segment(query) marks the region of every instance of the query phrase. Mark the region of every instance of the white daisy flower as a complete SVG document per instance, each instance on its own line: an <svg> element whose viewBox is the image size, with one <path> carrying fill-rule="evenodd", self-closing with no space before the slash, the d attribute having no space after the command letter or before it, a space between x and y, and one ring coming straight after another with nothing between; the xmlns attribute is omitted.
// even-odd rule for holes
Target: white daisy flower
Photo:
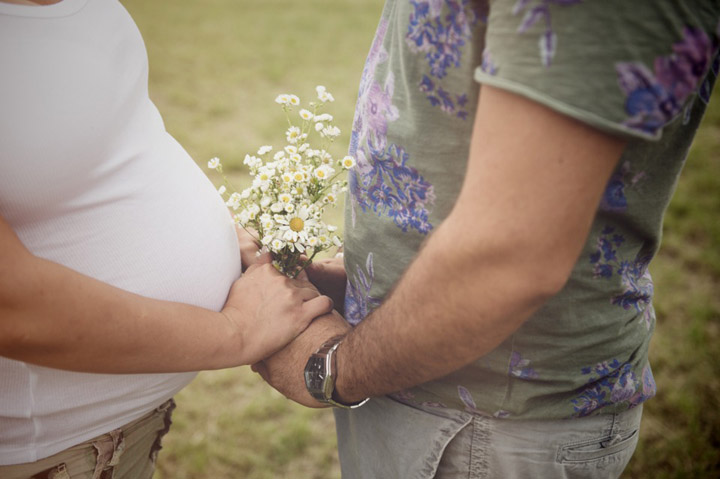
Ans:
<svg viewBox="0 0 720 479"><path fill-rule="evenodd" d="M318 95L319 100L324 103L327 102L332 102L334 101L334 97L328 92L327 91L325 87L321 85L320 85L316 87L317 96Z"/></svg>
<svg viewBox="0 0 720 479"><path fill-rule="evenodd" d="M282 105L287 105L290 101L290 95L286 94L281 94L276 97L275 102Z"/></svg>
<svg viewBox="0 0 720 479"><path fill-rule="evenodd" d="M328 122L333 120L333 116L327 113L322 113L324 114L317 115L314 117L314 121L317 122Z"/></svg>
<svg viewBox="0 0 720 479"><path fill-rule="evenodd" d="M341 131L338 127L334 126L328 126L327 128L323 128L321 132L322 135L329 138L334 138L338 137L341 133Z"/></svg>
<svg viewBox="0 0 720 479"><path fill-rule="evenodd" d="M293 145L289 145L284 148L284 149L289 155L297 153L297 147ZM297 128L296 126L295 128Z"/></svg>
<svg viewBox="0 0 720 479"><path fill-rule="evenodd" d="M295 95L289 95L289 103L292 105L296 106L300 104L300 99Z"/></svg>
<svg viewBox="0 0 720 479"><path fill-rule="evenodd" d="M330 153L324 150L321 150L318 155L323 163L328 164L332 163L332 157Z"/></svg>
<svg viewBox="0 0 720 479"><path fill-rule="evenodd" d="M309 110L305 109L301 109L299 112L300 117L304 120L310 120L314 118L314 115Z"/></svg>
<svg viewBox="0 0 720 479"><path fill-rule="evenodd" d="M270 244L270 247L276 252L281 250L285 245L285 243L281 240L277 238L274 238Z"/></svg>
<svg viewBox="0 0 720 479"><path fill-rule="evenodd" d="M301 134L299 127L293 126L288 129L286 134L286 138L289 143L297 143L298 140Z"/></svg>
<svg viewBox="0 0 720 479"><path fill-rule="evenodd" d="M314 170L313 174L316 178L321 180L325 180L331 177L335 171L333 168L328 165L322 165Z"/></svg>
<svg viewBox="0 0 720 479"><path fill-rule="evenodd" d="M295 214L288 215L284 218L278 219L279 226L278 230L283 231L283 238L290 238L294 241L298 241L300 239L307 241L310 230L316 226L317 221L309 215L309 209L301 206Z"/></svg>
<svg viewBox="0 0 720 479"><path fill-rule="evenodd" d="M275 172L274 170L267 168L261 168L255 178L258 182L260 187L264 187L265 188L269 187L271 181L274 176ZM263 191L267 191L264 188Z"/></svg>
<svg viewBox="0 0 720 479"><path fill-rule="evenodd" d="M208 168L211 169L218 169L219 165L220 167L220 162L219 158L215 157L208 161Z"/></svg>
<svg viewBox="0 0 720 479"><path fill-rule="evenodd" d="M266 154L272 151L273 147L268 145L264 145L266 146L261 146L258 151L257 154L261 156Z"/></svg>
<svg viewBox="0 0 720 479"><path fill-rule="evenodd" d="M278 199L281 203L285 204L289 204L292 200L292 196L289 194L285 193L278 195Z"/></svg>
<svg viewBox="0 0 720 479"><path fill-rule="evenodd" d="M240 206L240 204L241 198L239 194L235 192L236 193L232 193L226 202L226 206L230 207L234 210L237 210Z"/></svg>
<svg viewBox="0 0 720 479"><path fill-rule="evenodd" d="M356 164L356 160L351 156L345 156L342 160L342 164L343 168L348 169L349 169L353 168Z"/></svg>
<svg viewBox="0 0 720 479"><path fill-rule="evenodd" d="M281 150L277 152L276 152L273 158L276 161L281 160L285 155L285 151Z"/></svg>
<svg viewBox="0 0 720 479"><path fill-rule="evenodd" d="M283 211L284 209L284 204L280 202L276 202L270 206L270 210L275 213L279 213Z"/></svg>
<svg viewBox="0 0 720 479"><path fill-rule="evenodd" d="M250 168L255 168L261 165L262 164L262 160L254 156L248 155L246 155L243 162L246 165Z"/></svg>
<svg viewBox="0 0 720 479"><path fill-rule="evenodd" d="M273 229L275 225L274 221L270 218L268 218L264 220L261 220L261 225L264 231L268 232L269 231Z"/></svg>
<svg viewBox="0 0 720 479"><path fill-rule="evenodd" d="M324 123L320 122L319 122L315 124L315 127L314 127L317 132L322 132L322 131L325 127Z"/></svg>
<svg viewBox="0 0 720 479"><path fill-rule="evenodd" d="M287 242L292 243L298 241L299 237L298 233L283 226L279 227L283 231L282 235L282 239Z"/></svg>
<svg viewBox="0 0 720 479"><path fill-rule="evenodd" d="M226 187L223 185L221 185L218 189L218 193L221 195L223 195L226 191Z"/></svg>

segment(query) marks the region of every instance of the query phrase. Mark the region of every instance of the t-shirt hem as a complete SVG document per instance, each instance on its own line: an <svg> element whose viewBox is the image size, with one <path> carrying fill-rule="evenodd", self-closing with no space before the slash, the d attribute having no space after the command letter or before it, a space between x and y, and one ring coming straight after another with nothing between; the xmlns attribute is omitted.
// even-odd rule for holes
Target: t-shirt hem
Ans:
<svg viewBox="0 0 720 479"><path fill-rule="evenodd" d="M523 84L510 80L490 75L477 68L475 72L474 77L477 82L499 88L510 92L515 93L542 104L562 114L569 116L586 124L611 134L647 140L656 141L661 138L661 132L651 134L636 130L593 113L563 102Z"/></svg>
<svg viewBox="0 0 720 479"><path fill-rule="evenodd" d="M156 408L170 399L177 393L177 391L154 401L144 409L140 410L97 428L90 429L72 438L67 438L63 441L50 444L33 444L30 449L28 446L22 446L16 449L6 449L0 448L0 466L9 466L37 462L74 447L107 433L115 429L123 427L148 414Z"/></svg>

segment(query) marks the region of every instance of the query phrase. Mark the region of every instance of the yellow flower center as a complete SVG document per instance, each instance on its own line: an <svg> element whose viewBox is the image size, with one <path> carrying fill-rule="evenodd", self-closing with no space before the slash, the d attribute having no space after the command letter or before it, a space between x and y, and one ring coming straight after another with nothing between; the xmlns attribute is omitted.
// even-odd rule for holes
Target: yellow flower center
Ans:
<svg viewBox="0 0 720 479"><path fill-rule="evenodd" d="M304 221L300 218L296 217L290 220L289 225L290 229L296 232L299 232L303 230L304 226Z"/></svg>

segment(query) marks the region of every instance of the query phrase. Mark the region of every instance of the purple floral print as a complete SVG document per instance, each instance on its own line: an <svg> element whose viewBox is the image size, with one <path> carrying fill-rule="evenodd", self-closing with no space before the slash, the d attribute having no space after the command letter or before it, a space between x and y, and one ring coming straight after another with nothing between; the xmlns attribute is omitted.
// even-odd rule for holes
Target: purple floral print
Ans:
<svg viewBox="0 0 720 479"><path fill-rule="evenodd" d="M408 165L409 155L399 146L392 144L385 149L376 149L373 145L368 144L370 156L367 163L362 164L358 162L359 167L349 175L349 183L353 201L361 207L363 211L372 211L381 216L389 216L403 232L413 229L426 235L433 227L429 220L428 207L435 202L434 187L420 175L417 170Z"/></svg>
<svg viewBox="0 0 720 479"><path fill-rule="evenodd" d="M420 175L417 170L409 165L409 156L403 148L395 144L387 145L388 124L398 119L398 108L393 104L394 84L394 75L389 71L382 87L374 78L377 67L388 60L387 52L382 45L387 29L387 22L381 22L365 66L361 82L350 146L350 154L357 158L357 166L348 174L351 197L351 218L354 226L357 207L361 208L363 212L371 211L380 216L389 216L405 233L411 228L425 235L433 228L428 216L435 200L433 186Z"/></svg>
<svg viewBox="0 0 720 479"><path fill-rule="evenodd" d="M625 161L622 165L612 176L607 185L599 207L600 211L615 212L623 212L627 210L628 206L626 195L626 188L633 187L643 180L646 176L644 172L633 173L631 170L631 165L629 161Z"/></svg>
<svg viewBox="0 0 720 479"><path fill-rule="evenodd" d="M366 262L367 275L360 266L357 266L357 271L353 276L352 281L348 277L345 300L345 318L350 324L355 325L361 321L374 309L380 305L381 301L370 294L374 279L373 253L369 253Z"/></svg>
<svg viewBox="0 0 720 479"><path fill-rule="evenodd" d="M530 360L523 358L519 352L513 351L511 355L509 367L509 374L512 376L523 379L533 379L538 377L538 374L530 367Z"/></svg>
<svg viewBox="0 0 720 479"><path fill-rule="evenodd" d="M385 145L388 123L398 119L398 109L391 103L394 91L394 75L389 72L383 87L373 79L378 65L387 61L388 53L383 47L383 43L387 30L387 21L380 22L380 24L364 67L360 83L357 103L354 118L349 151L350 155L358 157L359 164L363 162L364 154L360 144L362 140L372 141L381 147Z"/></svg>
<svg viewBox="0 0 720 479"><path fill-rule="evenodd" d="M485 3L481 8L473 7L471 0L409 0L415 11L410 15L406 42L411 52L424 54L430 68L430 75L424 75L419 87L433 106L439 107L446 113L466 120L468 113L465 108L468 94L451 92L444 88L441 81L446 75L449 68L458 68L461 64L462 49L472 38L474 27L480 22L486 22L487 12ZM442 14L445 7L446 14Z"/></svg>
<svg viewBox="0 0 720 479"><path fill-rule="evenodd" d="M525 10L524 16L517 32L522 34L526 32L541 20L545 22L545 30L539 40L539 44L540 54L542 62L545 67L550 67L557 49L557 36L552 28L550 4L566 6L581 3L583 0L518 0L513 9L512 14L517 15ZM533 1L537 4L533 8L528 8Z"/></svg>
<svg viewBox="0 0 720 479"><path fill-rule="evenodd" d="M486 47L483 52L482 57L481 70L485 73L492 76L496 75L498 70L493 60L491 53Z"/></svg>
<svg viewBox="0 0 720 479"><path fill-rule="evenodd" d="M471 394L464 386L458 385L457 389L458 391L458 395L461 400L465 405L465 411L475 414L483 414L478 408L477 410L476 404Z"/></svg>
<svg viewBox="0 0 720 479"><path fill-rule="evenodd" d="M621 62L616 64L619 86L626 96L625 109L629 117L624 123L627 127L652 135L658 134L661 128L677 116L682 110L690 96L697 91L709 71L717 45L703 30L687 27L684 31L682 40L674 44L670 55L655 58L653 71L640 62Z"/></svg>
<svg viewBox="0 0 720 479"><path fill-rule="evenodd" d="M629 407L634 407L655 395L656 388L650 367L645 365L640 382L632 370L632 365L628 363L621 363L616 358L608 362L603 362L591 367L582 368L581 373L585 375L591 375L585 388L576 398L571 400L575 412L575 416L584 417L606 406L623 403L627 403Z"/></svg>
<svg viewBox="0 0 720 479"><path fill-rule="evenodd" d="M606 227L602 231L597 241L596 251L590 255L590 261L594 266L594 277L608 279L616 275L620 276L624 291L611 299L612 304L620 306L626 310L633 308L642 315L646 327L650 329L654 316L654 311L652 305L652 298L654 290L652 279L648 270L650 257L638 257L633 262L618 257L616 249L624 243L625 239L622 235L616 234L614 228Z"/></svg>

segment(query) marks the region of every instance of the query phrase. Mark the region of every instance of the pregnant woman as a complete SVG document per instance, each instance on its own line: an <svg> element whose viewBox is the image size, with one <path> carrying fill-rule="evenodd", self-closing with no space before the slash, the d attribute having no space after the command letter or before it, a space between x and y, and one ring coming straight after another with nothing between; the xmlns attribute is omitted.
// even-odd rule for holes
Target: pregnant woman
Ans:
<svg viewBox="0 0 720 479"><path fill-rule="evenodd" d="M151 478L161 437L169 428L173 395L190 382L196 371L254 363L273 353L300 333L313 318L332 310L332 302L304 281L288 280L266 263L253 266L240 278L241 260L235 226L214 187L180 145L166 132L161 116L147 95L148 67L145 45L131 17L116 0L0 1L0 297L0 477L5 478Z"/></svg>

